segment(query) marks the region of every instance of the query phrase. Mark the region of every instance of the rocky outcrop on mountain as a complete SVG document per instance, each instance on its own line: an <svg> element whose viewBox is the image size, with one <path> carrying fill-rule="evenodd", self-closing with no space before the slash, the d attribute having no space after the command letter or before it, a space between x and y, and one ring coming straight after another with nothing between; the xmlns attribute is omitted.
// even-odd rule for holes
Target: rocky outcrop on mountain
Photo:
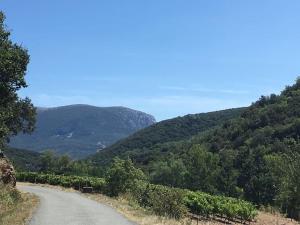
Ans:
<svg viewBox="0 0 300 225"><path fill-rule="evenodd" d="M14 168L10 162L5 156L1 150L0 151L0 184L8 185L14 187L16 186L16 181L15 172Z"/></svg>

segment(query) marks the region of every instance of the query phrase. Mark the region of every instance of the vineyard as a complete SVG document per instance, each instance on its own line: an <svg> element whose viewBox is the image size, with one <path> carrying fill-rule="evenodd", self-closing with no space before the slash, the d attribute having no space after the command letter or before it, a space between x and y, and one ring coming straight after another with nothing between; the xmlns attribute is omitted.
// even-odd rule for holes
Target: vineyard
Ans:
<svg viewBox="0 0 300 225"><path fill-rule="evenodd" d="M57 185L69 188L73 188L77 190L81 190L82 188L87 186L92 187L94 191L100 193L104 193L106 185L105 184L105 180L102 178L89 177L73 176L54 175L52 174L41 174L33 172L20 172L22 173L17 173L17 177L16 175L18 181L43 184Z"/></svg>
<svg viewBox="0 0 300 225"><path fill-rule="evenodd" d="M172 217L178 219L184 216L188 212L197 216L209 218L221 218L230 221L238 221L243 223L246 221L251 221L256 217L257 213L255 206L248 202L233 198L221 196L215 196L200 192L194 192L186 190L168 187L160 185L154 185L140 180L133 189L128 191L139 205L150 210L159 215ZM42 174L30 172L17 173L17 180L26 182L46 184L55 185L59 185L65 187L70 187L79 190L87 186L92 187L94 192L105 194L108 192L106 182L103 178L72 176L67 176L47 174Z"/></svg>
<svg viewBox="0 0 300 225"><path fill-rule="evenodd" d="M188 192L184 200L186 205L189 209L191 213L205 217L215 217L224 218L231 221L239 220L240 222L251 221L256 217L257 213L256 208L251 203L238 199L228 197L220 196L213 196L205 193L197 192Z"/></svg>

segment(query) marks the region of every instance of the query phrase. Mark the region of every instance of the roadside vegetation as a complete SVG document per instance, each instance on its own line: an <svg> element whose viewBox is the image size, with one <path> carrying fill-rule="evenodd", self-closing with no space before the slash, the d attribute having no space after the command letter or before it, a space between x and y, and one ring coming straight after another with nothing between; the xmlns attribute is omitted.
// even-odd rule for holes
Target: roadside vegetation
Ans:
<svg viewBox="0 0 300 225"><path fill-rule="evenodd" d="M33 195L19 192L16 188L13 188L9 186L0 185L0 224L3 225L25 225L29 218L30 218L33 211L37 206L39 201L37 197Z"/></svg>
<svg viewBox="0 0 300 225"><path fill-rule="evenodd" d="M0 225L18 225L25 224L25 220L29 217L31 212L37 203L36 197L26 194L21 194L15 187L15 182L13 168L3 154L1 150L6 146L7 142L12 135L15 135L19 132L29 133L34 130L35 116L35 109L28 98L22 98L17 94L21 89L27 87L25 80L25 76L29 60L29 56L26 49L25 49L20 45L13 43L10 39L10 33L5 24L4 25L5 15L0 10Z"/></svg>
<svg viewBox="0 0 300 225"><path fill-rule="evenodd" d="M185 217L190 213L206 218L225 218L231 221L237 220L241 222L252 221L258 213L255 206L248 202L232 198L221 196L215 196L199 192L194 192L182 189L152 184L147 181L146 177L140 169L135 168L130 160L123 160L116 158L107 172L105 178L85 177L67 176L36 173L32 173L28 172L18 173L17 178L20 181L25 181L29 182L56 185L60 185L64 187L71 187L77 190L86 186L93 187L94 192L105 194L109 196L116 197L121 195L126 197L141 207L159 216L163 216L175 219L181 219Z"/></svg>
<svg viewBox="0 0 300 225"><path fill-rule="evenodd" d="M272 206L288 217L300 220L300 178L299 174L300 134L300 79L298 78L293 86L288 86L278 95L263 96L240 114L230 120L225 121L219 126L178 141L169 141L162 143L152 143L142 131L134 135L140 137L139 142L126 139L89 158L96 165L105 168L105 162L116 155L124 159L129 156L138 168L142 169L152 183L196 191L206 192L213 195L223 195L243 199L251 202L258 206ZM142 147L139 143L150 143L147 147ZM156 132L155 128L152 132Z"/></svg>

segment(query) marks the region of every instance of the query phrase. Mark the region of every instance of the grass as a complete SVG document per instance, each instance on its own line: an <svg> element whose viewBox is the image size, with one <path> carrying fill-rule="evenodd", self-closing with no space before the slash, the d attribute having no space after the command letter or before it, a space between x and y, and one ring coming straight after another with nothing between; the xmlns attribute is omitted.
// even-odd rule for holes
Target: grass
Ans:
<svg viewBox="0 0 300 225"><path fill-rule="evenodd" d="M0 224L3 225L25 225L28 219L31 217L32 213L38 204L39 201L37 197L31 194L19 192L17 189L0 185Z"/></svg>

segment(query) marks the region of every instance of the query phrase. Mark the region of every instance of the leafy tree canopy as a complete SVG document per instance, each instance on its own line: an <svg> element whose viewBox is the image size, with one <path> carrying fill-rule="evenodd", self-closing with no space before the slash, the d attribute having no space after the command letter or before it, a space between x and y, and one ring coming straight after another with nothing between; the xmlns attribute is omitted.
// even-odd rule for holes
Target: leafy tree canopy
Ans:
<svg viewBox="0 0 300 225"><path fill-rule="evenodd" d="M23 99L19 97L17 92L21 89L27 87L25 79L26 72L29 61L29 56L26 49L19 45L14 43L10 39L10 33L7 29L4 23L5 18L4 14L0 11L0 147L3 147L11 135L16 135L19 131L30 132L34 129L35 117L35 109L28 98Z"/></svg>

